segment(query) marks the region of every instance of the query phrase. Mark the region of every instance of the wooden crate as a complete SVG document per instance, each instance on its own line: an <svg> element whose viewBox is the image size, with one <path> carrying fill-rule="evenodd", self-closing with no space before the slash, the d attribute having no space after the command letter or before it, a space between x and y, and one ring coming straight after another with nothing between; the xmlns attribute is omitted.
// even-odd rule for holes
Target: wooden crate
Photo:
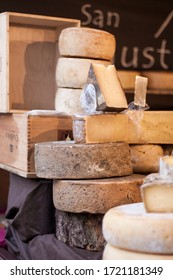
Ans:
<svg viewBox="0 0 173 280"><path fill-rule="evenodd" d="M0 14L0 112L11 112L14 110L31 110L35 109L52 110L55 108L54 101L56 91L55 70L57 60L59 56L58 45L58 40L60 32L65 28L69 27L80 26L80 20L42 16L7 12L6 12Z"/></svg>
<svg viewBox="0 0 173 280"><path fill-rule="evenodd" d="M35 173L34 154L34 147L35 143L61 140L65 140L68 135L72 138L72 118L68 116L58 115L52 111L48 113L41 111L36 113L33 111L23 113L18 113L0 114L0 148L1 146L0 155L0 168L1 168L19 175L23 177L28 177L32 178L36 177Z"/></svg>

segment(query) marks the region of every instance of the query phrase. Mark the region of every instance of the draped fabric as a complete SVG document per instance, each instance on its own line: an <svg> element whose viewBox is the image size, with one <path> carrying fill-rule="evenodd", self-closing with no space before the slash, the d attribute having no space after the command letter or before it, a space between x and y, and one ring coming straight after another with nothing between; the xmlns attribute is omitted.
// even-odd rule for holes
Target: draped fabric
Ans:
<svg viewBox="0 0 173 280"><path fill-rule="evenodd" d="M10 223L10 225L7 229L6 240L8 251L17 257L18 259L23 260L51 259L58 260L87 260L102 259L102 252L95 252L66 245L65 243L59 241L55 236L55 210L52 197L52 181L44 179L27 179L10 173L10 184L6 217Z"/></svg>

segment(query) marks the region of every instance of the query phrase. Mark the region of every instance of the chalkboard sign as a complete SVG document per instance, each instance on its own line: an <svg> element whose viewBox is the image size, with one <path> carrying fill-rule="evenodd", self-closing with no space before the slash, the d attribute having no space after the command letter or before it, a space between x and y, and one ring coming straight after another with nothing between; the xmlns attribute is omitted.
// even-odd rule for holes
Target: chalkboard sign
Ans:
<svg viewBox="0 0 173 280"><path fill-rule="evenodd" d="M147 0L143 1L133 0L129 1L125 0L104 0L94 1L77 0L73 1L67 0L60 1L56 0L32 0L28 1L20 0L0 0L0 12L6 11L10 11L53 16L80 19L82 26L95 28L105 30L115 35L117 45L115 59L115 64L118 69L139 70L156 70L169 71L173 70L173 0Z"/></svg>

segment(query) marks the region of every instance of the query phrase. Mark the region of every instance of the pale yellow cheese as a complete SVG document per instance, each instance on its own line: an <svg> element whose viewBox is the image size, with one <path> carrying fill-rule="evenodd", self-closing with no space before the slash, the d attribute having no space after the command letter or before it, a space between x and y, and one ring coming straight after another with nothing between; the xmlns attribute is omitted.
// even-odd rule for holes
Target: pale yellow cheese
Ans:
<svg viewBox="0 0 173 280"><path fill-rule="evenodd" d="M164 212L173 212L173 181L167 181L165 180L161 181L157 180L152 182L143 184L141 189L144 205L147 212L163 213Z"/></svg>
<svg viewBox="0 0 173 280"><path fill-rule="evenodd" d="M119 205L137 202L142 202L140 188L146 176L142 175L133 174L129 176L124 176L112 178L103 179L73 180L53 180L53 200L55 208L60 210L69 212L78 213L85 212L94 214L99 213L103 214L111 208Z"/></svg>
<svg viewBox="0 0 173 280"><path fill-rule="evenodd" d="M88 116L82 115L74 115L73 118L73 133L74 141L77 143L94 143L113 142L126 141L127 139L128 116L123 114L116 114L110 113L112 114L101 114Z"/></svg>
<svg viewBox="0 0 173 280"><path fill-rule="evenodd" d="M173 89L173 72L171 71L143 71L142 74L143 75L148 78L148 87L149 89L164 90L168 89L169 90Z"/></svg>
<svg viewBox="0 0 173 280"><path fill-rule="evenodd" d="M103 234L106 241L110 244L119 248L140 252L148 253L165 254L173 254L173 213L146 213L143 203L134 203L132 204L124 205L112 208L104 215L103 222Z"/></svg>
<svg viewBox="0 0 173 280"><path fill-rule="evenodd" d="M163 254L151 254L139 252L125 250L112 246L108 243L108 245L107 243L103 252L103 260L173 260L173 254L169 255Z"/></svg>
<svg viewBox="0 0 173 280"><path fill-rule="evenodd" d="M55 110L59 113L65 114L67 115L71 115L79 113L83 113L83 110L81 106L80 99L81 93L81 89L63 88L58 88L55 97Z"/></svg>
<svg viewBox="0 0 173 280"><path fill-rule="evenodd" d="M128 110L126 113L116 114L104 114L92 115L88 116L86 115L82 115L74 116L73 122L73 126L74 136L75 143L81 143L79 142L88 143L111 142L112 141L125 141L130 144L173 144L173 111L132 111Z"/></svg>
<svg viewBox="0 0 173 280"><path fill-rule="evenodd" d="M59 38L59 51L61 56L74 57L78 57L93 58L107 60L111 61L113 60L116 48L116 41L114 35L108 32L101 30L92 28L82 27L69 27L71 28L66 28L61 31Z"/></svg>
<svg viewBox="0 0 173 280"><path fill-rule="evenodd" d="M128 106L125 94L121 85L121 83L118 77L116 69L114 65L109 65L106 67L102 64L98 64L92 63L90 67L86 84L91 84L95 86L96 96L96 102L97 106L96 110L110 111L118 111L123 110L128 108Z"/></svg>
<svg viewBox="0 0 173 280"><path fill-rule="evenodd" d="M62 57L61 57L58 60L56 68L56 80L58 87L73 88L79 88L77 89L83 88L87 80L89 68L91 63L95 63L102 64L106 66L110 65L111 63L110 61L104 60L91 59L83 58Z"/></svg>

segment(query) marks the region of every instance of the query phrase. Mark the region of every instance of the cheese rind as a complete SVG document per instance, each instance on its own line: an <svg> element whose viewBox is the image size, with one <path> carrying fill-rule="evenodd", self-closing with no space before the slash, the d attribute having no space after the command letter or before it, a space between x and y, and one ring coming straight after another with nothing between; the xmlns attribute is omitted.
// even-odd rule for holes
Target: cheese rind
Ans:
<svg viewBox="0 0 173 280"><path fill-rule="evenodd" d="M77 213L72 213L55 209L55 220L56 230L55 234L57 239L71 246L76 247L87 250L98 251L102 251L104 247L105 243L102 232L102 224L103 214Z"/></svg>
<svg viewBox="0 0 173 280"><path fill-rule="evenodd" d="M128 106L125 94L123 90L114 65L110 65L106 67L102 64L98 64L92 63L89 70L86 85L83 90L82 95L83 96L82 100L84 104L84 107L86 107L87 101L87 97L86 93L89 93L85 90L88 84L89 86L90 84L94 87L95 91L95 98L96 98L95 102L96 106L95 110L98 111L121 111L128 108ZM88 110L89 110L91 101L89 99Z"/></svg>
<svg viewBox="0 0 173 280"><path fill-rule="evenodd" d="M124 176L132 174L132 168L130 158L130 149L128 143L113 143L91 144L86 145L84 144L76 144L72 141L56 141L54 142L48 142L40 143L36 144L35 149L35 162L36 174L38 177L54 179L82 179L103 178L119 176Z"/></svg>
<svg viewBox="0 0 173 280"><path fill-rule="evenodd" d="M106 179L84 180L53 180L53 201L55 208L64 211L76 213L86 212L95 214L100 213L104 214L111 208L119 205L137 202L142 202L140 188L142 184L145 176L141 175L132 174L132 175L123 177L111 178Z"/></svg>
<svg viewBox="0 0 173 280"><path fill-rule="evenodd" d="M58 60L56 68L56 80L58 87L72 88L76 88L81 89L83 88L87 80L89 68L91 63L95 63L102 64L106 66L110 65L111 63L110 61L104 60L89 59L85 58L60 57Z"/></svg>
<svg viewBox="0 0 173 280"><path fill-rule="evenodd" d="M103 219L103 234L106 241L112 245L123 249L146 253L167 254L173 254L173 213L146 213L143 203L134 203L132 204L119 206L111 209L106 213Z"/></svg>
<svg viewBox="0 0 173 280"><path fill-rule="evenodd" d="M139 252L125 250L112 246L108 243L107 243L103 252L103 260L173 260L173 255L159 254L151 254Z"/></svg>
<svg viewBox="0 0 173 280"><path fill-rule="evenodd" d="M159 165L160 157L164 156L163 155L163 148L159 145L155 145L149 144L151 145L140 144L142 145L130 145L131 155L131 159L134 173L142 173L140 174L154 173L159 171Z"/></svg>
<svg viewBox="0 0 173 280"><path fill-rule="evenodd" d="M73 114L82 113L83 113L83 110L81 106L80 99L81 93L81 89L60 88L59 88L58 87L55 98L55 110L59 113L60 113L72 116Z"/></svg>
<svg viewBox="0 0 173 280"><path fill-rule="evenodd" d="M145 208L147 212L163 213L166 212L173 212L173 182L171 181L167 181L165 180L161 181L157 181L149 183L146 183L142 185L141 190L142 195Z"/></svg>
<svg viewBox="0 0 173 280"><path fill-rule="evenodd" d="M113 60L114 55L116 48L116 41L114 35L108 32L101 30L92 28L80 27L69 27L71 28L67 28L63 29L59 37L59 51L61 56L74 57L96 58L97 59L109 60L109 61Z"/></svg>

